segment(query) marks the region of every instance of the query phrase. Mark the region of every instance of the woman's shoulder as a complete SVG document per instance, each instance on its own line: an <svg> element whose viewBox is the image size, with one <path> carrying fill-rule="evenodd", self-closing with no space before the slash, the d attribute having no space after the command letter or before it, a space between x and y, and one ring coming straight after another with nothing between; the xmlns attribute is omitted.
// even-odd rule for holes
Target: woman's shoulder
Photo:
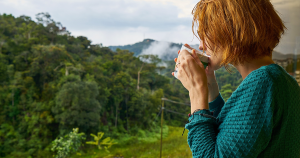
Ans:
<svg viewBox="0 0 300 158"><path fill-rule="evenodd" d="M248 74L248 76L242 81L245 83L256 81L265 80L269 80L271 82L275 81L273 80L279 77L277 76L285 75L283 71L282 72L283 68L276 64L272 64L268 65L262 66L261 67L255 70L254 70Z"/></svg>
<svg viewBox="0 0 300 158"><path fill-rule="evenodd" d="M276 64L272 64L264 66L263 66L251 72L243 81L240 85L246 86L250 84L253 86L253 84L259 85L263 84L270 85L268 86L272 85L278 88L282 88L280 87L284 86L284 88L288 88L285 86L299 86L297 82L294 77L293 77L288 73L280 66Z"/></svg>
<svg viewBox="0 0 300 158"><path fill-rule="evenodd" d="M263 66L249 73L246 77L241 83L238 87L235 92L245 94L245 92L252 91L256 91L261 89L262 88L266 88L272 86L275 81L273 80L274 76L276 76L277 75L272 73L274 73L273 69L280 69L275 65L272 64L270 65Z"/></svg>
<svg viewBox="0 0 300 158"><path fill-rule="evenodd" d="M242 82L239 86L232 94L225 104L220 116L225 117L228 112L235 113L233 112L239 111L243 109L242 111L250 111L254 109L263 109L267 111L271 107L272 101L272 99L274 95L274 82L269 72L268 67L269 66L265 66L251 72Z"/></svg>
<svg viewBox="0 0 300 158"><path fill-rule="evenodd" d="M266 77L261 80L266 80L269 82L271 82L274 88L274 90L278 90L281 91L286 90L288 89L292 91L299 92L300 88L299 85L294 77L289 74L285 69L280 66L276 64L272 64L264 66L263 66L259 69L256 71L254 71L253 75L257 78L262 77Z"/></svg>
<svg viewBox="0 0 300 158"><path fill-rule="evenodd" d="M251 72L242 82L232 95L233 96L253 95L262 95L262 93L274 96L274 95L271 94L283 93L282 92L299 94L300 92L300 88L296 80L289 74L280 66L276 64L272 64L264 66L263 66L258 69Z"/></svg>

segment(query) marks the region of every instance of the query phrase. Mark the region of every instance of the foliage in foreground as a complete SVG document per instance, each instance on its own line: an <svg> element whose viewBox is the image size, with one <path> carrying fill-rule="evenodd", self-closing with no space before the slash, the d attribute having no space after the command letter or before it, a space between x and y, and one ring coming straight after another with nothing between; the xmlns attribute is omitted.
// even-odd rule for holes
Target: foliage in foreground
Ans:
<svg viewBox="0 0 300 158"><path fill-rule="evenodd" d="M104 134L103 132L98 132L97 136L93 134L89 134L94 138L94 141L89 141L85 143L87 144L96 145L100 151L103 147L108 154L109 152L109 150L108 150L113 144L117 144L113 142L115 141L109 137L105 138L106 139L101 140Z"/></svg>
<svg viewBox="0 0 300 158"><path fill-rule="evenodd" d="M51 151L55 152L55 158L66 158L70 156L72 154L77 152L81 146L83 140L85 140L85 134L83 133L78 133L78 128L76 128L68 134L63 137L56 139L52 142L52 146Z"/></svg>
<svg viewBox="0 0 300 158"><path fill-rule="evenodd" d="M105 138L106 139L101 140L104 134L103 132L98 132L98 134L97 135L91 134L90 134L94 139L94 141L89 141L85 143L88 144L97 146L100 151L102 151L103 148L108 154L111 152L107 149L112 148L110 147L114 144L118 144L114 142L114 140L109 137ZM106 157L112 156L113 155L107 155Z"/></svg>
<svg viewBox="0 0 300 158"><path fill-rule="evenodd" d="M150 133L146 131L142 132L134 138L135 137L126 138L125 136L123 140L119 140L119 144L113 145L110 149L110 153L102 152L97 149L98 148L91 149L84 153L80 156L74 154L74 158L94 158L92 157L102 158L106 157L108 158L121 157L128 158L126 157L133 158L156 158L160 156L160 127L154 132ZM163 130L162 157L165 158L185 158L192 157L192 153L187 142L187 130L182 137L183 127L164 126ZM114 156L108 156L112 154Z"/></svg>

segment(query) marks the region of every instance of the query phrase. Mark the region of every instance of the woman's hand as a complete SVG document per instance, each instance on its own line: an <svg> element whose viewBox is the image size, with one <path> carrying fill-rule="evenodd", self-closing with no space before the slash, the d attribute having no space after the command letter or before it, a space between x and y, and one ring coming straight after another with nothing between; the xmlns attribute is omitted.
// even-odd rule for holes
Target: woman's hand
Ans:
<svg viewBox="0 0 300 158"><path fill-rule="evenodd" d="M196 88L201 88L206 86L207 88L207 78L204 67L200 60L197 56L194 49L193 50L191 55L188 51L184 50L181 52L177 52L180 53L178 59L175 59L175 62L177 62L178 72L178 78L186 89L189 91L190 91Z"/></svg>
<svg viewBox="0 0 300 158"><path fill-rule="evenodd" d="M215 71L211 68L210 61L210 57L208 61L208 66L206 67L205 72L207 77L208 89L209 93L208 94L208 102L210 102L216 99L219 94L219 88L216 80ZM185 44L186 47L190 49L194 49L188 45L189 44Z"/></svg>
<svg viewBox="0 0 300 158"><path fill-rule="evenodd" d="M196 54L195 50L193 49L191 55L188 51L184 50L180 52L179 50L178 53L179 54L178 61L175 57L175 61L178 68L177 77L181 82L185 88L189 91L189 93L191 104L191 113L195 111L197 109L209 109L208 102L208 89L207 78L204 67L200 60ZM171 74L174 75L174 72Z"/></svg>
<svg viewBox="0 0 300 158"><path fill-rule="evenodd" d="M208 65L205 70L205 71L207 78L208 83L209 85L211 80L214 81L215 81L215 74L213 69L211 69L210 62L209 60L211 59L208 59ZM191 47L187 44L185 44L186 47L192 50L193 49L195 49Z"/></svg>

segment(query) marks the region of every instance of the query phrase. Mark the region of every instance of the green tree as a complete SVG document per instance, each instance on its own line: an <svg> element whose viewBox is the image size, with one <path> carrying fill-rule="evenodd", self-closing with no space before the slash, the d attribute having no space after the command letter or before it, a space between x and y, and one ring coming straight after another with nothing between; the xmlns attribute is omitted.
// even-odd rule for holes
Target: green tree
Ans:
<svg viewBox="0 0 300 158"><path fill-rule="evenodd" d="M228 100L235 89L235 88L230 85L232 84L227 84L223 86L222 87L220 91L221 94L225 102Z"/></svg>
<svg viewBox="0 0 300 158"><path fill-rule="evenodd" d="M88 131L89 128L97 127L99 125L100 113L101 107L99 103L96 99L96 97L99 93L97 87L97 83L93 82L85 81L81 81L80 77L75 75L70 75L63 78L60 84L62 85L55 98L55 106L51 109L55 114L55 118L59 122L61 130L65 129L67 130L73 127L78 127L84 131ZM64 131L61 132L64 133Z"/></svg>

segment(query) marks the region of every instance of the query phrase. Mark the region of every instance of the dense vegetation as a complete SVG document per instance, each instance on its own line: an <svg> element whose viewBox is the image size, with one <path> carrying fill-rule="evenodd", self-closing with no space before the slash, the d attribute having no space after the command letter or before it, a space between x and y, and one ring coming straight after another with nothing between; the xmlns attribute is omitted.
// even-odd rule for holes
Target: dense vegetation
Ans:
<svg viewBox="0 0 300 158"><path fill-rule="evenodd" d="M155 55L146 55L135 57L133 53L127 50L118 49L114 51L100 45L92 45L90 40L83 36L75 37L68 35L58 35L63 25L53 20L49 14L40 12L37 16L37 22L26 16L15 17L11 15L0 15L0 123L0 157L25 157L30 156L41 157L54 139L67 133L78 127L79 131L87 134L96 133L100 131L113 138L117 138L123 133L134 135L144 130L150 131L160 125L154 120L160 110L161 100L164 97L178 102L189 103L188 91L170 74L174 69L174 61L168 61L168 67L157 66L162 61ZM217 71L217 76L222 93L226 100L242 81L237 71L230 75L223 69ZM166 124L183 127L187 117L168 112L165 116ZM190 107L176 104L166 103L166 108L184 114L189 113ZM140 73L139 85L137 85L139 71Z"/></svg>

